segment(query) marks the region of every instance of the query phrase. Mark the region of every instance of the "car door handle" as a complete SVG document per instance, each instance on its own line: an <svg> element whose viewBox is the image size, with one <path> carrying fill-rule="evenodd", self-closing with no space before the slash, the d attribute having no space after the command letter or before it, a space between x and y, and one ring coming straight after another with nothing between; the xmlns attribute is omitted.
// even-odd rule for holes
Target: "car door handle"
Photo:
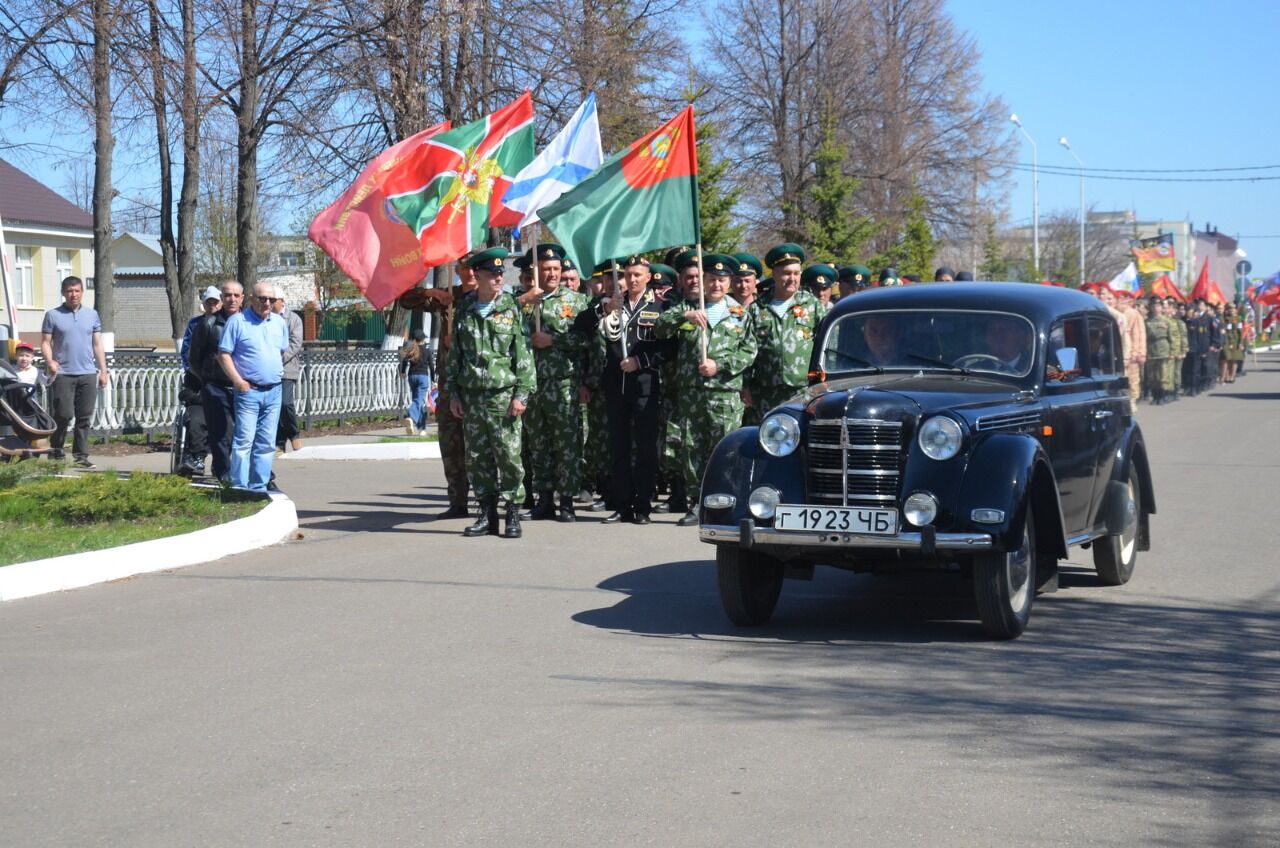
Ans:
<svg viewBox="0 0 1280 848"><path fill-rule="evenodd" d="M1102 419L1111 417L1114 413L1110 410L1095 410L1092 416L1096 419Z"/></svg>

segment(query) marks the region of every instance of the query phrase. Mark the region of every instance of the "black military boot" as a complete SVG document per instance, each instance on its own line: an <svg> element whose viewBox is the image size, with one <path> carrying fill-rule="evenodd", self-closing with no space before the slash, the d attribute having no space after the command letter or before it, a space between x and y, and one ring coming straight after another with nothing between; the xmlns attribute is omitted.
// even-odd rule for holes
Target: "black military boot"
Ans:
<svg viewBox="0 0 1280 848"><path fill-rule="evenodd" d="M463 530L464 537L476 537L496 532L496 526L491 528L491 522L496 525L496 499L485 499L480 502L480 511L477 520L471 525Z"/></svg>
<svg viewBox="0 0 1280 848"><path fill-rule="evenodd" d="M676 514L682 512L688 512L690 508L686 495L686 488L683 480L679 480L672 484L672 491L667 503L669 513Z"/></svg>
<svg viewBox="0 0 1280 848"><path fill-rule="evenodd" d="M569 523L576 522L576 514L572 495L560 495L560 506L556 521L563 523Z"/></svg>
<svg viewBox="0 0 1280 848"><path fill-rule="evenodd" d="M506 513L505 518L506 524L505 529L502 535L506 538L520 538L522 534L520 522L520 514L519 505L509 500L506 505Z"/></svg>
<svg viewBox="0 0 1280 848"><path fill-rule="evenodd" d="M539 494L537 504L533 509L529 516L530 520L549 520L556 517L555 498L555 493L552 491L546 491Z"/></svg>
<svg viewBox="0 0 1280 848"><path fill-rule="evenodd" d="M498 500L495 496L489 503L487 511L489 525L488 530L488 534L496 537L501 535L499 524Z"/></svg>
<svg viewBox="0 0 1280 848"><path fill-rule="evenodd" d="M446 510L435 517L438 519L454 519L471 517L466 502L459 504L453 504Z"/></svg>

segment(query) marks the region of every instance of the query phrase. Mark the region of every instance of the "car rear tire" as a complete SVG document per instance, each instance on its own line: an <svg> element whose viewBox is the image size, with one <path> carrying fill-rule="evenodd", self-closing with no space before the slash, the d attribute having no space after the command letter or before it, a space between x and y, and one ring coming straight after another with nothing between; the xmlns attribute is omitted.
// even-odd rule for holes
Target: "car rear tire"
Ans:
<svg viewBox="0 0 1280 848"><path fill-rule="evenodd" d="M759 626L769 621L780 595L783 579L783 568L781 563L769 556L731 546L719 545L716 552L717 579L720 598L728 618L736 625L742 627Z"/></svg>
<svg viewBox="0 0 1280 848"><path fill-rule="evenodd" d="M1125 526L1119 534L1104 537L1097 540L1092 545L1094 565L1100 582L1105 585L1116 586L1126 584L1131 577L1136 563L1138 527L1141 510L1141 490L1135 467L1131 466L1127 479L1128 500L1125 506Z"/></svg>
<svg viewBox="0 0 1280 848"><path fill-rule="evenodd" d="M1028 504L1021 543L1016 550L975 557L973 573L975 596L981 625L987 634L998 639L1014 639L1023 632L1029 620L1035 594L1037 553L1035 545L1035 526L1031 508Z"/></svg>

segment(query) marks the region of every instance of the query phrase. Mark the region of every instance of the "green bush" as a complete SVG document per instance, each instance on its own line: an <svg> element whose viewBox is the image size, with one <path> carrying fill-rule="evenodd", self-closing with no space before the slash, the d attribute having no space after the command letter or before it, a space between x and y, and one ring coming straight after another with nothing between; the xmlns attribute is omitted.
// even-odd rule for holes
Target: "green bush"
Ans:
<svg viewBox="0 0 1280 848"><path fill-rule="evenodd" d="M68 464L64 461L60 460L35 459L16 462L0 463L0 492L11 488L26 480L55 475L64 470Z"/></svg>
<svg viewBox="0 0 1280 848"><path fill-rule="evenodd" d="M0 480L0 522L31 523L51 522L77 524L209 514L218 510L220 501L206 492L192 488L186 480L177 476L136 473L126 480L109 474L89 475L73 478L45 477L6 487Z"/></svg>

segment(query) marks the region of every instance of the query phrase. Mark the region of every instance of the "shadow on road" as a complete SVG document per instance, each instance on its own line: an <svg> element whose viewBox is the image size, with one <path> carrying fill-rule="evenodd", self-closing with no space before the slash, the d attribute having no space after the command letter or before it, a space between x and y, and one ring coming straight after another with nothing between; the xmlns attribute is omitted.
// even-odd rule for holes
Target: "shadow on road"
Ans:
<svg viewBox="0 0 1280 848"><path fill-rule="evenodd" d="M1280 400L1280 393L1275 392L1267 393L1246 393L1214 391L1210 396L1213 397L1252 400Z"/></svg>
<svg viewBox="0 0 1280 848"><path fill-rule="evenodd" d="M1068 567L1062 592L1038 598L1030 630L1016 642L988 642L978 628L967 585L955 577L864 578L821 568L814 583L787 582L775 619L766 627L742 631L728 623L719 607L711 562L687 560L626 572L599 585L627 596L614 606L575 614L578 623L651 637L682 638L710 642L752 668L751 673L708 680L650 678L627 681L666 703L681 705L694 714L835 726L853 733L945 736L961 749L1010 751L1025 761L1029 774L1070 769L1081 785L1093 785L1102 809L1132 787L1167 793L1168 808L1142 815L1153 845L1280 845L1280 771L1275 766L1280 740L1280 624L1275 595L1235 608L1128 602L1125 588L1107 589L1103 598L1072 596L1071 587L1095 584L1089 569ZM1175 811L1184 802L1208 807L1209 832L1190 825Z"/></svg>

